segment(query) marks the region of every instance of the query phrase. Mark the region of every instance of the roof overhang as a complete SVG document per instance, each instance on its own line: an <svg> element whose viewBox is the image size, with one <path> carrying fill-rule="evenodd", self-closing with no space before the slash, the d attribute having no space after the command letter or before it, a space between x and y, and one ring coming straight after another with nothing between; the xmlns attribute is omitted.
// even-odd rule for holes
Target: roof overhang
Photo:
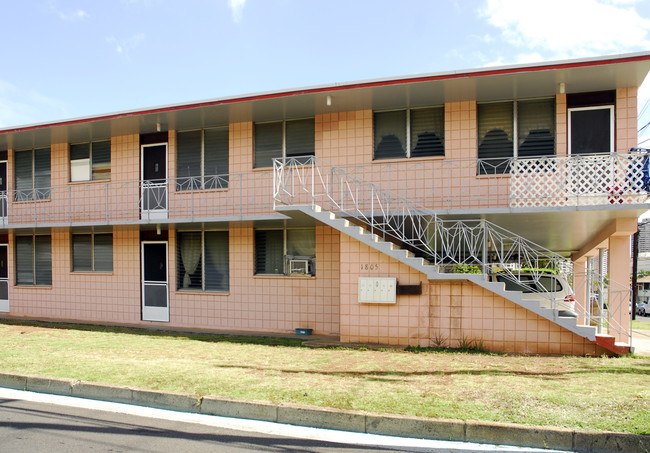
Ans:
<svg viewBox="0 0 650 453"><path fill-rule="evenodd" d="M495 67L326 85L230 97L107 114L10 128L0 130L0 149L16 149L45 146L53 143L98 140L121 135L151 133L161 130L177 130L221 126L231 122L275 120L308 117L318 114L368 109L383 110L438 105L448 102L475 100L479 102L553 96L559 92L561 82L567 93L597 91L640 86L650 70L650 52L564 61ZM331 96L331 106L327 105L327 96Z"/></svg>

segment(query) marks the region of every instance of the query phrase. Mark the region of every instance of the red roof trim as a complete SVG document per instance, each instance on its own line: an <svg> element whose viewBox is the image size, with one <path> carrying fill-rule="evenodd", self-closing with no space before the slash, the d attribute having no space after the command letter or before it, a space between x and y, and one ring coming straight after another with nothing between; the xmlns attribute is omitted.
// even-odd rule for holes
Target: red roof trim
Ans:
<svg viewBox="0 0 650 453"><path fill-rule="evenodd" d="M407 77L398 79L368 82L362 82L315 88L302 89L298 90L247 96L235 98L201 102L120 113L111 114L102 116L35 125L2 130L0 134L26 131L43 128L61 126L135 116L219 105L231 104L246 101L253 101L299 95L332 92L353 89L386 86L408 83L413 83L473 77L478 77L562 69L566 69L650 60L650 55L642 55L621 58L556 64L544 64L515 68L490 69L459 73L449 73L440 75L413 77Z"/></svg>

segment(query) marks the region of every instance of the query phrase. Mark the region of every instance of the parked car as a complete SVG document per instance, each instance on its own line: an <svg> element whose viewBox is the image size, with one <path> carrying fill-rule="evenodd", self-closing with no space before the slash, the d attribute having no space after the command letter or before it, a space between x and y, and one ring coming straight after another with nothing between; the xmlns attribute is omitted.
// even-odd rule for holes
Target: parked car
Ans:
<svg viewBox="0 0 650 453"><path fill-rule="evenodd" d="M640 302L636 304L636 314L642 316L649 316L650 314L650 307L648 303Z"/></svg>
<svg viewBox="0 0 650 453"><path fill-rule="evenodd" d="M546 274L539 276L535 276L530 273L517 274L521 283L514 281L508 272L499 272L491 276L491 280L497 282L501 282L505 284L505 289L509 291L521 291L524 299L540 301L540 306L544 308L553 308L558 310L558 316L571 317L577 317L575 310L575 300L573 295L573 291L568 283L563 277L553 274Z"/></svg>

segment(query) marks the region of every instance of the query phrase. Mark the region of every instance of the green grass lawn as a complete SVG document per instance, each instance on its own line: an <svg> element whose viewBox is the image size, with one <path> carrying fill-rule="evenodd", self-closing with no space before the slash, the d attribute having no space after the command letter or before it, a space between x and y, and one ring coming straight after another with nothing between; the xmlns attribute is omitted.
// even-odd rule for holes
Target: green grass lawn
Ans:
<svg viewBox="0 0 650 453"><path fill-rule="evenodd" d="M617 358L550 357L430 351L419 352L395 350L315 349L302 347L300 340L232 337L201 334L173 334L140 330L0 322L0 371L68 378L149 389L267 401L275 403L292 403L393 414L505 422L650 434L650 359L632 356Z"/></svg>

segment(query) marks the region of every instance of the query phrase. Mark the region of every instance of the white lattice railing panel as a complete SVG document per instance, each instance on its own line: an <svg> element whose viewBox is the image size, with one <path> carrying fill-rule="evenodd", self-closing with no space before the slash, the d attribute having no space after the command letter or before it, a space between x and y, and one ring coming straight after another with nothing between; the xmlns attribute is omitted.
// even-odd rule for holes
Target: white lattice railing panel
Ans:
<svg viewBox="0 0 650 453"><path fill-rule="evenodd" d="M648 155L644 153L632 153L626 154L612 153L614 154L535 158L513 160L511 167L511 180L510 203L512 207L564 206L642 203L648 199Z"/></svg>

